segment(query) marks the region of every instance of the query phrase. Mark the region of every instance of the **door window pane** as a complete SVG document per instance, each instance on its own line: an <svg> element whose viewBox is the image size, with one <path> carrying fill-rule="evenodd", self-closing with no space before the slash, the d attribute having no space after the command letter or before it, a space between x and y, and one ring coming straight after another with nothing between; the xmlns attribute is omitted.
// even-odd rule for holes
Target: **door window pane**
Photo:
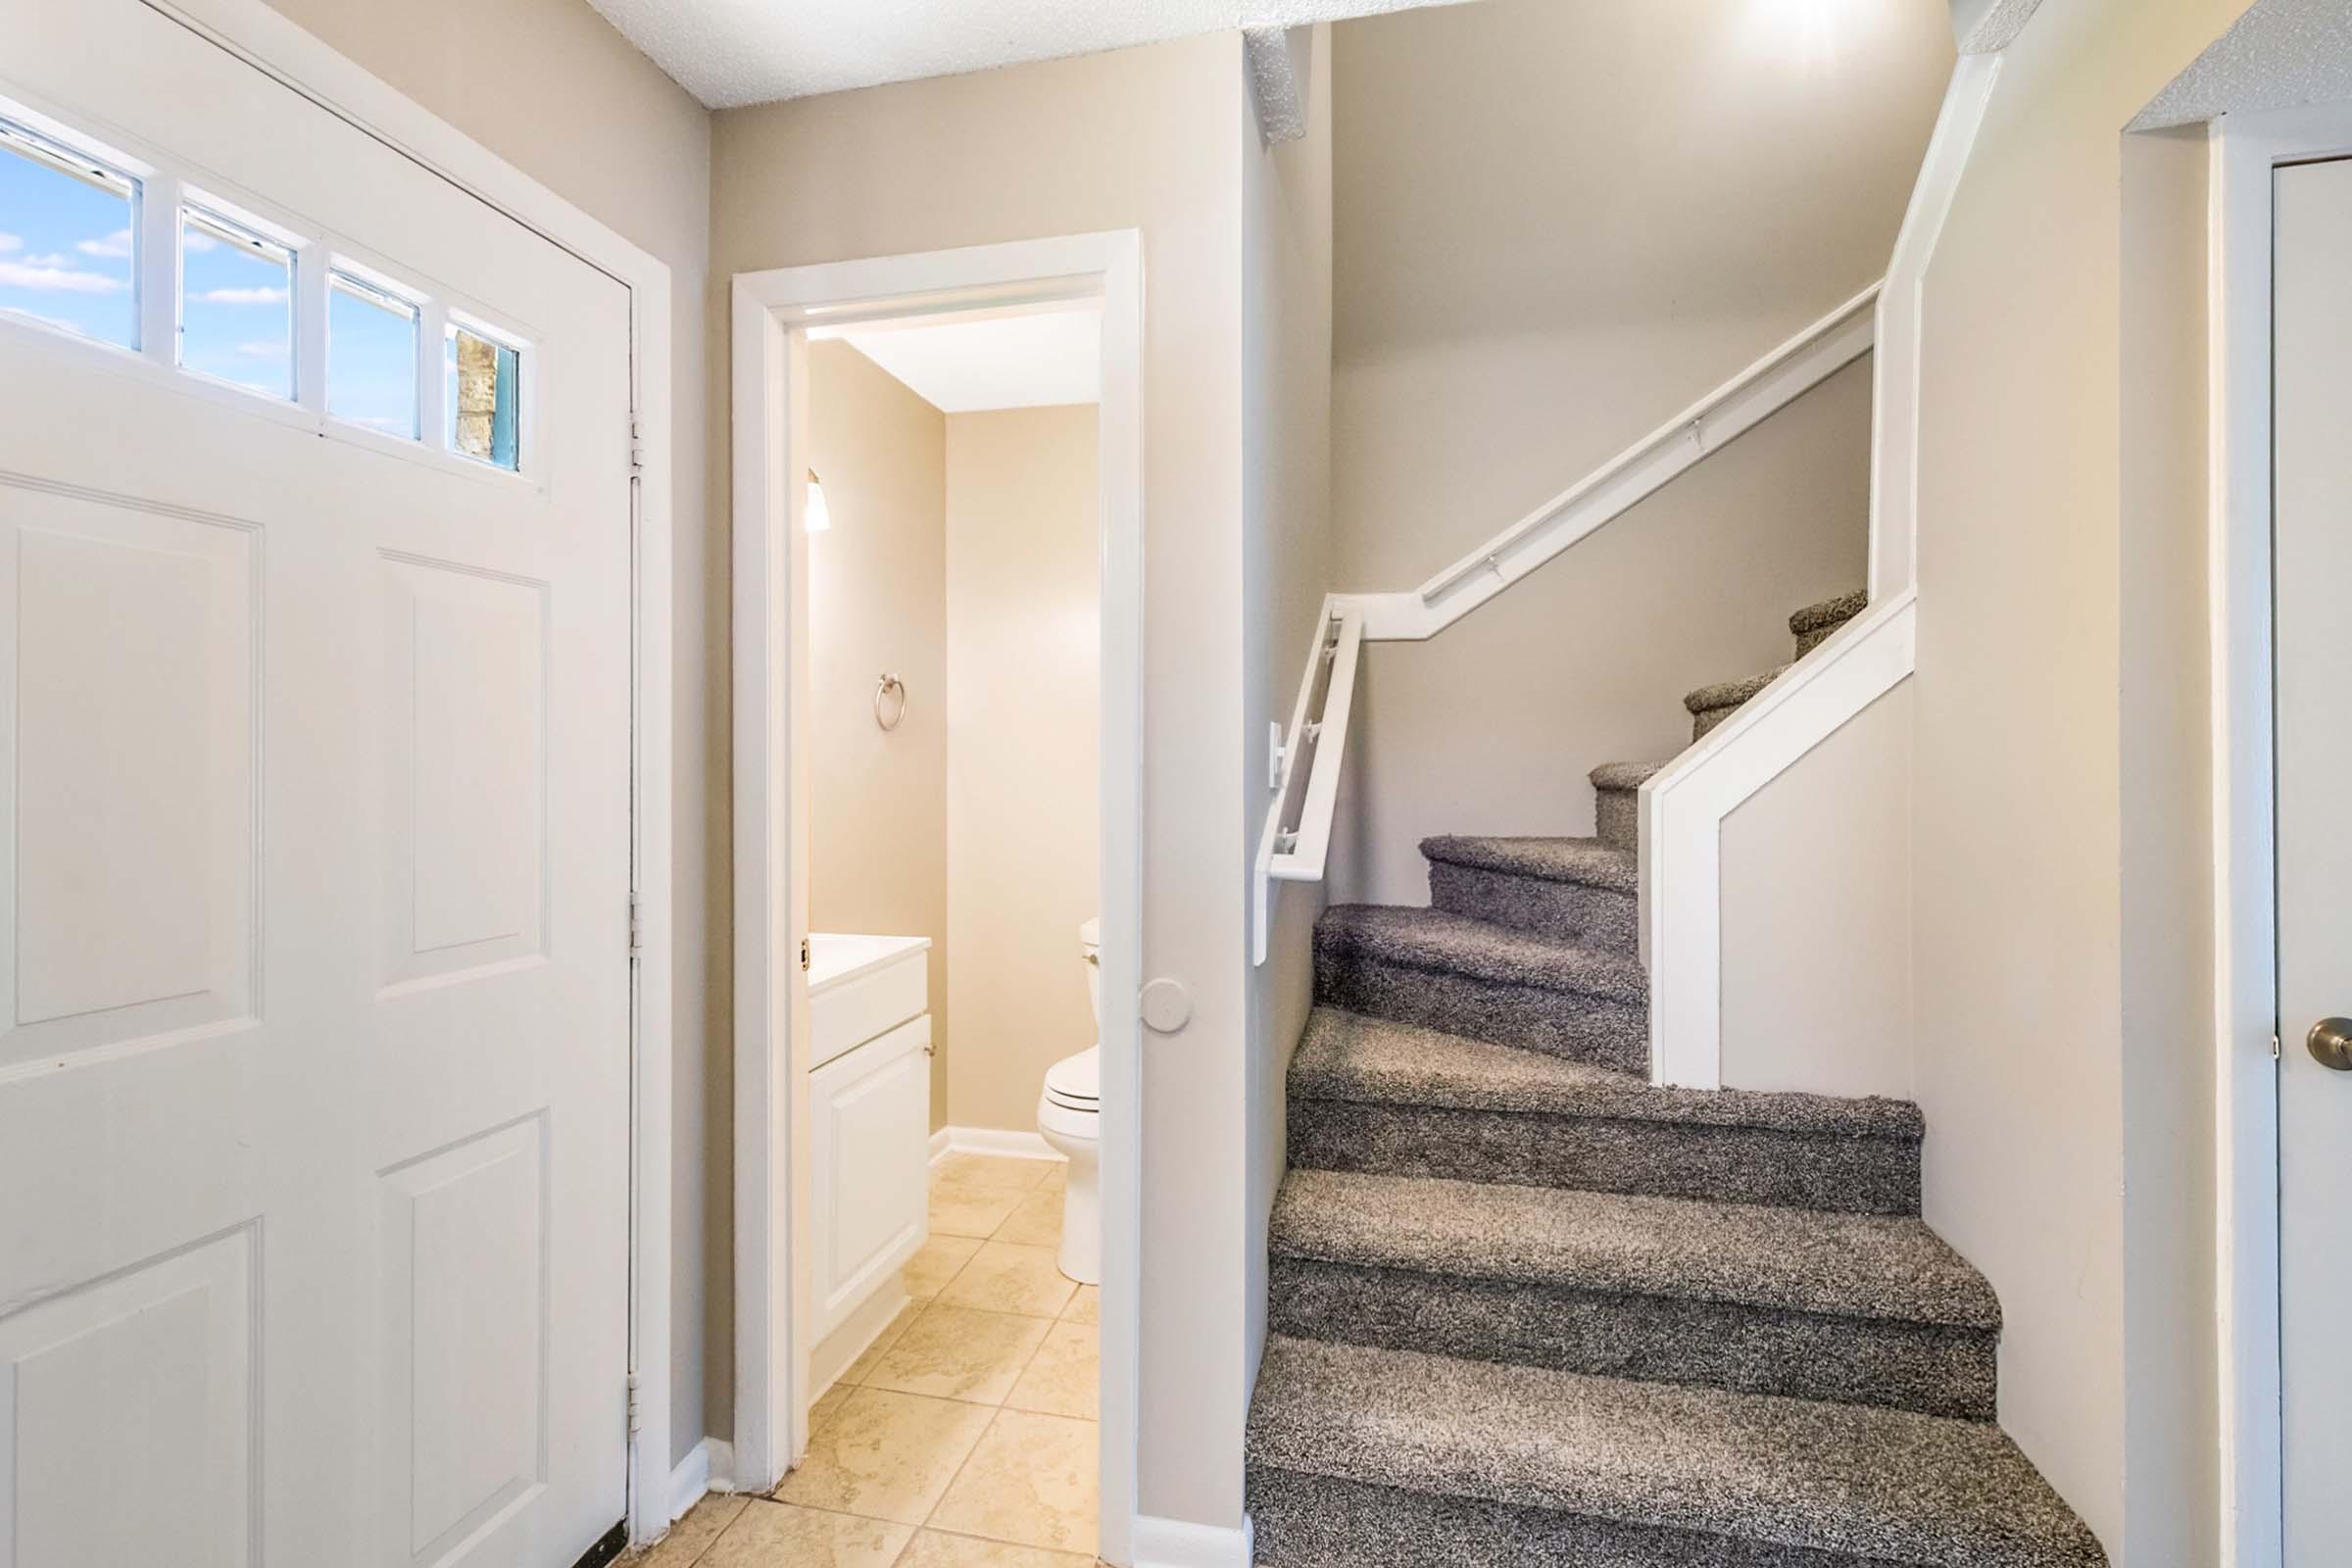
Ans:
<svg viewBox="0 0 2352 1568"><path fill-rule="evenodd" d="M137 182L12 122L0 122L0 313L128 349L137 348L138 322L134 263Z"/></svg>
<svg viewBox="0 0 2352 1568"><path fill-rule="evenodd" d="M327 409L332 417L412 441L419 436L417 370L419 312L416 304L338 270L330 274L328 306Z"/></svg>
<svg viewBox="0 0 2352 1568"><path fill-rule="evenodd" d="M294 395L293 375L292 253L287 247L201 210L183 209L181 230L181 298L179 363L186 368L271 397L290 400Z"/></svg>
<svg viewBox="0 0 2352 1568"><path fill-rule="evenodd" d="M518 468L517 423L519 352L515 348L454 324L449 329L445 362L445 387L451 450L510 471Z"/></svg>

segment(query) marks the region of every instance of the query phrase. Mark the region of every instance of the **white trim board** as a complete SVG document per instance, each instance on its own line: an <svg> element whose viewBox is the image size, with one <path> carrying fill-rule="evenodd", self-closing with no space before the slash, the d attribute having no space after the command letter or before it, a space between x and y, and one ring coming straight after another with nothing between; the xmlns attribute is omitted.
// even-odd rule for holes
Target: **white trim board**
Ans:
<svg viewBox="0 0 2352 1568"><path fill-rule="evenodd" d="M2271 1053L2278 1027L2273 575L2272 303L2275 169L2278 164L2352 152L2352 108L2325 107L2223 118L2213 122L2211 174L2209 614L2211 623L2212 825L2215 879L2216 1320L2221 1440L2222 1559L2225 1568L2258 1568L2280 1561L2283 1535L2278 1070Z"/></svg>
<svg viewBox="0 0 2352 1568"><path fill-rule="evenodd" d="M1134 1523L1134 1568L1252 1568L1254 1558L1252 1523L1246 1514L1240 1529L1215 1527L1163 1518L1141 1516Z"/></svg>
<svg viewBox="0 0 2352 1568"><path fill-rule="evenodd" d="M946 1126L933 1132L931 1151L934 1161L951 1152L1061 1163L1066 1162L1063 1156L1053 1149L1040 1132L970 1127Z"/></svg>
<svg viewBox="0 0 2352 1568"><path fill-rule="evenodd" d="M672 740L670 272L660 261L259 0L143 0L151 6L625 285L631 295L632 368L641 455L635 501L633 786L635 804L633 863L643 936L633 989L633 1096L630 1271L630 1360L640 1415L630 1443L627 1517L631 1542L648 1544L667 1528L670 1479L671 1251Z"/></svg>
<svg viewBox="0 0 2352 1568"><path fill-rule="evenodd" d="M1102 1301L1101 1555L1127 1564L1136 1519L1140 1332L1143 627L1143 252L1140 232L1123 230L736 274L732 284L734 592L736 1471L739 1486L770 1487L806 1444L811 1313L806 1282L790 1264L795 1238L806 1230L807 1182L793 1179L806 1154L807 987L793 955L807 924L804 844L808 825L805 704L807 626L790 612L806 554L796 452L807 437L806 329L817 317L833 328L959 309L1092 299L1101 306L1102 369L1099 454L1102 541L1101 786L1103 1281Z"/></svg>

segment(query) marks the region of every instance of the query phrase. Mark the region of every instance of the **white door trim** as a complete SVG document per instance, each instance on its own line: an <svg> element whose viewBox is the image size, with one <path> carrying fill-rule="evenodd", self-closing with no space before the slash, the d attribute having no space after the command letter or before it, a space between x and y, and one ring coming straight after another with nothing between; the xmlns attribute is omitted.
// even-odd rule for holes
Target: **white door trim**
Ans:
<svg viewBox="0 0 2352 1568"><path fill-rule="evenodd" d="M631 354L641 455L634 509L633 864L643 934L632 994L631 1368L614 1370L632 1379L638 1422L630 1437L627 1517L632 1542L651 1543L670 1524L671 1063L671 471L670 274L666 266L259 0L144 0L318 105L384 142L627 287L631 296Z"/></svg>
<svg viewBox="0 0 2352 1568"><path fill-rule="evenodd" d="M790 906L795 811L806 811L805 772L798 772L787 700L807 637L785 621L802 486L790 484L807 416L793 329L820 316L827 326L986 305L1091 299L1102 306L1100 472L1102 518L1102 1035L1104 1081L1102 1166L1104 1244L1102 1315L1102 1557L1114 1564L1130 1563L1137 1485L1141 1179L1141 1038L1143 737L1143 264L1140 232L1123 230L736 274L733 283L733 361L736 1288L735 1480L744 1487L771 1487L806 1444L810 1307L790 1256L805 1213L804 1095L806 993L796 962L779 961L801 937Z"/></svg>
<svg viewBox="0 0 2352 1568"><path fill-rule="evenodd" d="M2352 105L2222 117L2212 129L2210 330L2210 582L2215 921L2217 1269L2224 1565L2254 1568L2280 1560L2283 1516L2277 1034L2277 921L2272 568L2272 334L2274 171L2278 164L2352 152Z"/></svg>

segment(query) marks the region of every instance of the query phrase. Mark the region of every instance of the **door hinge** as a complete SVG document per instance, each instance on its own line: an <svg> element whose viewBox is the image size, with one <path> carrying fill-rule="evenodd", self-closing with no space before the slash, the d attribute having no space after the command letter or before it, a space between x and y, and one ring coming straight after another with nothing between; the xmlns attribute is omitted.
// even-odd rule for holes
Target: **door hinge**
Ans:
<svg viewBox="0 0 2352 1568"><path fill-rule="evenodd" d="M626 1432L631 1439L635 1438L641 1429L640 1395L638 1375L631 1371L626 1378Z"/></svg>
<svg viewBox="0 0 2352 1568"><path fill-rule="evenodd" d="M633 888L628 895L628 955L633 960L641 955L643 946L643 923L640 897Z"/></svg>
<svg viewBox="0 0 2352 1568"><path fill-rule="evenodd" d="M629 466L632 474L642 473L646 466L646 452L643 442L643 423L633 411L629 420L629 441L628 445Z"/></svg>
<svg viewBox="0 0 2352 1568"><path fill-rule="evenodd" d="M811 965L811 952L809 940L805 936L799 943L799 968L805 972L809 970Z"/></svg>
<svg viewBox="0 0 2352 1568"><path fill-rule="evenodd" d="M2282 1059L2282 1044L2280 1034L2276 1028L2271 1038L2271 1055L2275 1062Z"/></svg>

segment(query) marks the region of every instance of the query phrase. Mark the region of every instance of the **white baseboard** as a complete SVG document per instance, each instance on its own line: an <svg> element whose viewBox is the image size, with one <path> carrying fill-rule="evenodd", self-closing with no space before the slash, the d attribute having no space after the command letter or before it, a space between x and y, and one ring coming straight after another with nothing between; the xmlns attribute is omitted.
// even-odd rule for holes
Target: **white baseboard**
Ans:
<svg viewBox="0 0 2352 1568"><path fill-rule="evenodd" d="M672 1522L682 1517L709 1493L731 1491L732 1452L730 1445L722 1440L708 1438L697 1445L672 1471L669 1486L669 1516Z"/></svg>
<svg viewBox="0 0 2352 1568"><path fill-rule="evenodd" d="M949 1126L931 1135L931 1157L935 1160L950 1151L1021 1158L1058 1161L1062 1158L1038 1132Z"/></svg>
<svg viewBox="0 0 2352 1568"><path fill-rule="evenodd" d="M1135 1568L1251 1568L1253 1557L1253 1530L1247 1515L1238 1530L1148 1516L1139 1516L1134 1521L1130 1543Z"/></svg>

